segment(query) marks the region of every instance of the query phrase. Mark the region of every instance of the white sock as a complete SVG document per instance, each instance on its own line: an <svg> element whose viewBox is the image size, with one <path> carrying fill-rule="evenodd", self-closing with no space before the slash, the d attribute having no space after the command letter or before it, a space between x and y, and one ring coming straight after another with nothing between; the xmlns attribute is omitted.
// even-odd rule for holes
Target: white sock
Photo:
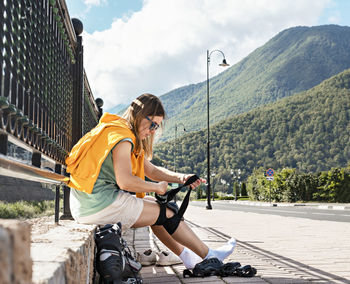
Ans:
<svg viewBox="0 0 350 284"><path fill-rule="evenodd" d="M232 238L225 244L217 249L209 249L207 256L204 258L206 259L215 257L222 261L232 253L236 245L236 239Z"/></svg>
<svg viewBox="0 0 350 284"><path fill-rule="evenodd" d="M179 256L182 261L187 269L193 269L196 264L202 261L202 258L195 253L191 250L186 247L184 247L184 248L180 255Z"/></svg>

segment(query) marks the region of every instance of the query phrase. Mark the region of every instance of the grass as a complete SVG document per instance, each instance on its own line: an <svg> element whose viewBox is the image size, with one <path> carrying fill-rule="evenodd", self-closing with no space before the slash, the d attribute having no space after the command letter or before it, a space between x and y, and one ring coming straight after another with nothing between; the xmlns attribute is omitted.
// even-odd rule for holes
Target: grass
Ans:
<svg viewBox="0 0 350 284"><path fill-rule="evenodd" d="M31 202L25 201L18 201L13 203L9 203L0 201L0 218L7 219L25 219L32 218L54 214L54 201L35 201Z"/></svg>

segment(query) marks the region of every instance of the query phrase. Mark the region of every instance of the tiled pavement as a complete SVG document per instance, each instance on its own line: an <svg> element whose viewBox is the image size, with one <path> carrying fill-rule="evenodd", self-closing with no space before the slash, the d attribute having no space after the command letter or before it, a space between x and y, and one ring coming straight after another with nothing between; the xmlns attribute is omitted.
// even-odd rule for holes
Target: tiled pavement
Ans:
<svg viewBox="0 0 350 284"><path fill-rule="evenodd" d="M142 268L141 273L144 283L254 283L350 283L350 241L346 241L350 233L350 224L333 224L337 222L306 220L296 218L278 217L270 215L258 216L252 213L230 213L218 210L209 211L199 207L190 206L185 216L188 223L201 239L209 246L214 248L222 245L228 239L229 235L237 238L238 242L235 251L226 261L239 261L242 265L250 264L258 270L257 276L250 278L226 277L222 278L214 276L203 278L183 278L182 273L185 268L182 264L166 267L150 266ZM141 252L147 249L161 250L165 249L164 245L146 228L127 231L124 237L128 242L130 247L137 251Z"/></svg>

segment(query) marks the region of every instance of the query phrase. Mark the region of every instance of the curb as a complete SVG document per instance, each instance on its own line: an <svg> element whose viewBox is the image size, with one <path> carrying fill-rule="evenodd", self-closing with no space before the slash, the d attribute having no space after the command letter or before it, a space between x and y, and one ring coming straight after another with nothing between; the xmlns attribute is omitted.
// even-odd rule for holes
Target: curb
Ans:
<svg viewBox="0 0 350 284"><path fill-rule="evenodd" d="M319 204L318 209L334 210L350 210L350 206L346 206L334 205L320 205Z"/></svg>
<svg viewBox="0 0 350 284"><path fill-rule="evenodd" d="M237 205L261 206L268 207L311 207L319 209L330 210L350 210L350 205L322 205L318 204L298 203L274 203L258 202L254 202L236 201L230 200L229 203Z"/></svg>

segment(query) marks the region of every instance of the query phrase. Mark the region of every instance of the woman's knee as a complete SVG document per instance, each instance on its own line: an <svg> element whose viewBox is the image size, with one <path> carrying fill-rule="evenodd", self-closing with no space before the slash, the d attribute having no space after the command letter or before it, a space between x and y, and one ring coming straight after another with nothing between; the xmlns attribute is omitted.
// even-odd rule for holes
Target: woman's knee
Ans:
<svg viewBox="0 0 350 284"><path fill-rule="evenodd" d="M165 205L159 205L161 204L157 203L155 199L146 199L148 200L144 200L144 207L146 204L151 206L152 208L151 210L157 214L157 219L160 214L165 214L163 213L162 212L162 208L160 207ZM173 210L172 210L167 207L165 207L165 212L166 218L170 218L174 216L174 214Z"/></svg>
<svg viewBox="0 0 350 284"><path fill-rule="evenodd" d="M169 218L173 217L174 216L174 212L172 210L168 208L166 208L166 217Z"/></svg>
<svg viewBox="0 0 350 284"><path fill-rule="evenodd" d="M166 220L171 218L174 216L174 212L170 209L166 207L162 209L161 208L161 207L157 202L149 200L143 200L144 204L144 207L142 212L139 218L133 226L134 227L146 226L159 225L163 225Z"/></svg>

